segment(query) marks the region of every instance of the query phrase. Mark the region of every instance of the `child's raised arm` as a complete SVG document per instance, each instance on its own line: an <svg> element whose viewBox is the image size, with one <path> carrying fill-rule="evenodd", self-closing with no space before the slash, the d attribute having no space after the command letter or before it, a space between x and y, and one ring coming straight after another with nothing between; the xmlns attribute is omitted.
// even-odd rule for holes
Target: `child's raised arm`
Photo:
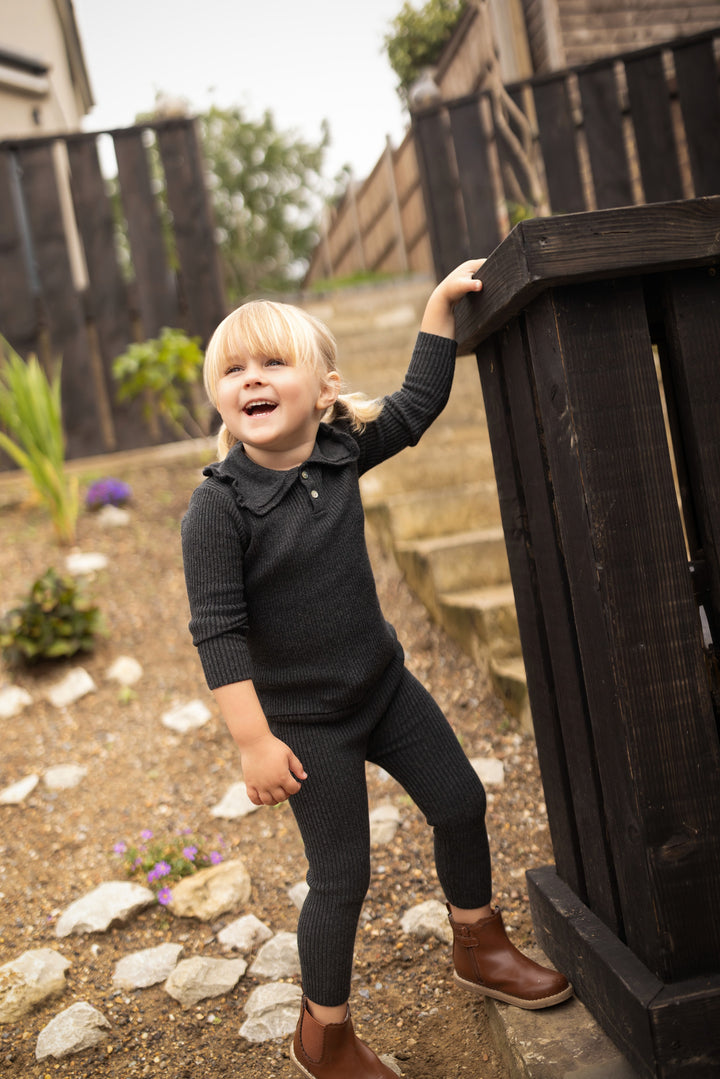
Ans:
<svg viewBox="0 0 720 1079"><path fill-rule="evenodd" d="M455 333L454 306L467 293L479 291L482 287L482 282L474 276L485 260L477 259L463 262L436 286L427 303L420 328L424 332L454 339Z"/></svg>

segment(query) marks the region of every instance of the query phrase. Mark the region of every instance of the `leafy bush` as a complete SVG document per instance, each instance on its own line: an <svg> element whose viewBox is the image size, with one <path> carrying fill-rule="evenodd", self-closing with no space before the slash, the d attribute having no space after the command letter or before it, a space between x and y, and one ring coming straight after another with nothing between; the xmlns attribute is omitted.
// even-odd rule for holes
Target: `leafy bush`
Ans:
<svg viewBox="0 0 720 1079"><path fill-rule="evenodd" d="M384 44L389 63L399 80L398 93L403 103L407 104L409 89L425 67L432 67L439 59L465 9L464 0L428 0L419 10L406 0L399 13L390 23L390 32L384 37Z"/></svg>
<svg viewBox="0 0 720 1079"><path fill-rule="evenodd" d="M0 446L27 474L37 494L49 510L57 538L68 545L74 541L79 507L77 478L68 475L65 469L65 442L63 433L59 366L53 378L49 380L35 356L30 356L26 363L0 336L0 420L6 431L0 431Z"/></svg>
<svg viewBox="0 0 720 1079"><path fill-rule="evenodd" d="M201 433L184 401L184 391L199 381L204 357L198 337L189 338L182 330L164 327L159 337L130 345L126 351L114 359L112 367L113 376L118 383L118 401L141 399L144 417L151 424L156 408L179 433L188 434L188 426Z"/></svg>
<svg viewBox="0 0 720 1079"><path fill-rule="evenodd" d="M171 884L202 869L222 862L222 855L216 850L206 850L202 840L185 833L175 837L155 837L150 829L140 833L140 844L127 845L123 840L115 844L114 853L122 857L128 877L151 888L156 894L160 905L167 905L171 900Z"/></svg>
<svg viewBox="0 0 720 1079"><path fill-rule="evenodd" d="M88 652L93 650L95 637L104 627L98 607L83 596L77 582L69 577L61 577L50 567L33 585L25 602L0 618L0 649L5 660L11 665L30 665L40 661L70 657L81 651Z"/></svg>

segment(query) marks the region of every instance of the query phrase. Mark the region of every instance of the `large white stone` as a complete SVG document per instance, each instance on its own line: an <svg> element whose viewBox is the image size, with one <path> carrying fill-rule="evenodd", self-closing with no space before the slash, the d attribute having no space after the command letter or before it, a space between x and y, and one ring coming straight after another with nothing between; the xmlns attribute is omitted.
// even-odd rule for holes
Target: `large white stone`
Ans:
<svg viewBox="0 0 720 1079"><path fill-rule="evenodd" d="M113 925L124 922L138 912L156 901L154 893L144 886L128 881L111 881L102 884L92 891L71 904L61 915L56 926L56 936L63 937L73 934L82 934L105 931Z"/></svg>
<svg viewBox="0 0 720 1079"><path fill-rule="evenodd" d="M205 725L211 717L211 713L205 704L200 699L196 699L168 710L162 716L161 721L164 726L179 733L186 733L191 730L197 729Z"/></svg>
<svg viewBox="0 0 720 1079"><path fill-rule="evenodd" d="M230 819L235 819L246 816L256 811L261 807L253 803L248 796L245 783L240 781L235 783L230 786L221 800L211 809L211 813L215 818Z"/></svg>
<svg viewBox="0 0 720 1079"><path fill-rule="evenodd" d="M26 690L21 687L13 685L0 687L0 719L5 719L12 718L17 715L26 707L32 703L32 697Z"/></svg>
<svg viewBox="0 0 720 1079"><path fill-rule="evenodd" d="M108 558L104 554L98 553L91 553L73 552L67 556L65 563L67 572L74 576L85 576L106 568L108 564Z"/></svg>
<svg viewBox="0 0 720 1079"><path fill-rule="evenodd" d="M246 971L247 965L244 959L221 959L198 956L179 962L168 978L164 987L167 992L184 1007L189 1007L204 999L223 995L231 991Z"/></svg>
<svg viewBox="0 0 720 1079"><path fill-rule="evenodd" d="M376 846L385 845L391 842L395 835L399 826L400 814L397 807L389 803L380 805L369 813L371 845Z"/></svg>
<svg viewBox="0 0 720 1079"><path fill-rule="evenodd" d="M59 1059L97 1045L106 1038L110 1023L101 1013L86 1002L77 1002L59 1014L44 1027L38 1038L35 1055L38 1061L51 1056Z"/></svg>
<svg viewBox="0 0 720 1079"><path fill-rule="evenodd" d="M406 911L401 918L401 927L403 932L424 940L434 936L438 940L447 943L452 943L453 936L446 908L439 900L428 900Z"/></svg>
<svg viewBox="0 0 720 1079"><path fill-rule="evenodd" d="M247 914L233 921L219 932L217 939L225 948L230 948L243 954L247 954L272 937L273 933L262 921L252 914Z"/></svg>
<svg viewBox="0 0 720 1079"><path fill-rule="evenodd" d="M0 791L0 804L15 805L20 804L35 788L39 781L39 776L35 773L26 776Z"/></svg>
<svg viewBox="0 0 720 1079"><path fill-rule="evenodd" d="M53 995L62 992L65 986L65 971L72 965L64 956L50 948L39 948L27 951L17 958L0 966L0 1024L12 1023L17 1021L33 1009L35 1005Z"/></svg>
<svg viewBox="0 0 720 1079"><path fill-rule="evenodd" d="M139 662L132 657L126 656L119 656L108 669L106 673L107 680L115 681L124 686L129 686L133 685L139 681L143 674L143 669Z"/></svg>
<svg viewBox="0 0 720 1079"><path fill-rule="evenodd" d="M61 790L75 788L87 774L88 770L85 766L70 763L63 765L59 765L49 769L44 773L43 780L47 787L52 790Z"/></svg>
<svg viewBox="0 0 720 1079"><path fill-rule="evenodd" d="M195 874L184 878L172 885L170 902L167 906L174 915L185 917L194 917L204 921L212 921L221 915L235 910L247 902L250 896L251 880L243 860L235 859L199 871Z"/></svg>
<svg viewBox="0 0 720 1079"><path fill-rule="evenodd" d="M246 1019L239 1031L240 1036L251 1042L262 1042L286 1037L294 1032L300 1012L303 991L296 985L283 982L275 982L259 986L249 994L245 1007Z"/></svg>
<svg viewBox="0 0 720 1079"><path fill-rule="evenodd" d="M145 988L165 981L177 965L179 957L183 950L183 945L169 942L133 953L122 958L116 965L112 980L114 987L124 989Z"/></svg>
<svg viewBox="0 0 720 1079"><path fill-rule="evenodd" d="M498 785L504 784L504 765L502 761L496 758L474 758L470 762L485 786Z"/></svg>
<svg viewBox="0 0 720 1079"><path fill-rule="evenodd" d="M300 971L300 965L296 934L283 931L278 933L261 947L255 960L250 969L250 973L256 977L263 977L274 980L299 975Z"/></svg>
<svg viewBox="0 0 720 1079"><path fill-rule="evenodd" d="M59 708L68 706L87 694L96 690L96 686L92 678L84 668L78 667L69 670L63 679L49 687L46 693L47 698L52 705Z"/></svg>

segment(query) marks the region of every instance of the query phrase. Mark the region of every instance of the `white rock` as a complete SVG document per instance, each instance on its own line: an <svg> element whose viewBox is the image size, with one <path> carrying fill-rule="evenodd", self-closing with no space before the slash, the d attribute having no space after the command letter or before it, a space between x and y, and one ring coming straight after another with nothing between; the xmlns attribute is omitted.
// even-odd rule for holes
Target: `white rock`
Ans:
<svg viewBox="0 0 720 1079"><path fill-rule="evenodd" d="M108 564L108 560L106 556L100 553L88 553L74 552L66 557L65 565L68 572L74 576L84 576L106 568Z"/></svg>
<svg viewBox="0 0 720 1079"><path fill-rule="evenodd" d="M100 1043L108 1036L106 1032L110 1027L110 1023L101 1013L86 1002L78 1002L59 1014L41 1030L36 1046L36 1060L42 1060L50 1056L61 1058L84 1050Z"/></svg>
<svg viewBox="0 0 720 1079"><path fill-rule="evenodd" d="M112 980L114 987L122 989L145 988L166 980L177 965L179 957L183 950L183 945L168 942L157 946L132 953L119 960L116 965Z"/></svg>
<svg viewBox="0 0 720 1079"><path fill-rule="evenodd" d="M128 656L120 656L115 660L106 673L106 678L110 680L115 681L124 686L129 686L133 685L139 681L143 674L143 669L139 662L133 658Z"/></svg>
<svg viewBox="0 0 720 1079"><path fill-rule="evenodd" d="M213 817L225 819L234 819L246 816L256 811L261 807L252 803L247 793L245 782L236 782L230 786L221 800L210 811Z"/></svg>
<svg viewBox="0 0 720 1079"><path fill-rule="evenodd" d="M164 985L166 992L185 1007L189 1007L203 999L220 996L231 991L245 972L247 965L244 959L220 959L196 956L178 963Z"/></svg>
<svg viewBox="0 0 720 1079"><path fill-rule="evenodd" d="M0 688L0 719L6 719L14 717L18 714L26 707L32 703L32 697L28 692L19 686L10 685Z"/></svg>
<svg viewBox="0 0 720 1079"><path fill-rule="evenodd" d="M281 978L292 977L300 974L300 964L297 943L297 934L282 931L278 933L261 947L255 960L250 969L250 973L254 976L276 980Z"/></svg>
<svg viewBox="0 0 720 1079"><path fill-rule="evenodd" d="M401 927L403 932L414 936L421 940L425 940L433 936L442 942L451 943L453 938L452 930L448 918L446 907L440 902L436 900L428 900L406 911L401 918Z"/></svg>
<svg viewBox="0 0 720 1079"><path fill-rule="evenodd" d="M256 988L249 994L245 1007L245 1012L248 1017L239 1030L240 1036L251 1042L263 1042L269 1040L284 1038L293 1033L297 1024L302 1000L302 991L297 985L286 983L270 983Z"/></svg>
<svg viewBox="0 0 720 1079"><path fill-rule="evenodd" d="M132 916L156 901L154 893L143 886L129 881L110 881L102 884L92 891L71 904L61 915L56 926L56 936L63 937L73 934L81 934L104 931L114 924L125 922Z"/></svg>
<svg viewBox="0 0 720 1079"><path fill-rule="evenodd" d="M270 939L273 935L272 930L253 914L249 914L235 920L220 931L217 938L224 947L233 949L243 954L247 954L255 949L259 945Z"/></svg>
<svg viewBox="0 0 720 1079"><path fill-rule="evenodd" d="M197 699L175 707L164 713L161 720L163 725L179 733L186 733L191 730L197 729L206 724L211 717L211 712L203 702Z"/></svg>
<svg viewBox="0 0 720 1079"><path fill-rule="evenodd" d="M309 891L309 886L306 881L303 880L292 886L288 891L288 895L291 900L298 910L301 910L305 900Z"/></svg>
<svg viewBox="0 0 720 1079"><path fill-rule="evenodd" d="M170 902L167 906L174 915L184 917L194 917L204 921L212 921L221 915L234 910L248 902L251 889L251 881L244 862L238 858L201 870L172 885Z"/></svg>
<svg viewBox="0 0 720 1079"><path fill-rule="evenodd" d="M377 807L370 812L370 837L372 846L385 845L392 841L397 831L400 820L400 813L396 806L389 804L384 804Z"/></svg>
<svg viewBox="0 0 720 1079"><path fill-rule="evenodd" d="M35 788L39 781L39 776L33 773L15 782L0 792L0 804L16 805L21 803Z"/></svg>
<svg viewBox="0 0 720 1079"><path fill-rule="evenodd" d="M98 523L104 527L119 527L126 526L130 521L130 514L126 509L108 504L98 510L96 516Z"/></svg>
<svg viewBox="0 0 720 1079"><path fill-rule="evenodd" d="M502 785L504 782L504 765L502 761L496 758L474 758L470 762L484 785Z"/></svg>
<svg viewBox="0 0 720 1079"><path fill-rule="evenodd" d="M70 669L63 679L48 688L46 695L52 705L59 708L65 707L91 692L96 691L96 685L87 671L81 667Z"/></svg>
<svg viewBox="0 0 720 1079"><path fill-rule="evenodd" d="M71 764L59 765L49 769L44 773L43 778L44 782L49 789L54 790L70 789L76 787L87 774L88 770L86 767L70 763Z"/></svg>
<svg viewBox="0 0 720 1079"><path fill-rule="evenodd" d="M29 1012L35 1005L51 996L61 992L65 986L65 971L71 966L70 962L57 952L49 948L40 948L27 951L16 959L0 966L0 1024L4 1024L16 1022Z"/></svg>

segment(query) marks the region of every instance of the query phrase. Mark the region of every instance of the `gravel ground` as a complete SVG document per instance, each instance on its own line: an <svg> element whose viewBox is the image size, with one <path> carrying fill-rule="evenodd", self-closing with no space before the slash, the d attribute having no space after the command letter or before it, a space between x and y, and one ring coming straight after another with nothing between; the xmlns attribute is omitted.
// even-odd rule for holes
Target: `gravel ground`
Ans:
<svg viewBox="0 0 720 1079"><path fill-rule="evenodd" d="M75 789L53 792L41 782L21 806L0 806L0 963L30 948L54 947L71 961L65 994L45 1003L19 1024L0 1027L0 1069L14 1077L136 1077L242 1076L246 1079L288 1079L295 1074L285 1041L253 1045L238 1037L245 1000L256 982L246 975L232 993L184 1011L161 987L117 993L111 983L115 963L130 952L170 940L183 943L185 955L223 956L215 934L242 910L211 926L172 916L156 905L123 927L92 936L56 939L53 925L66 906L102 882L123 876L114 844L135 841L144 828L172 837L189 828L228 856L244 858L254 883L248 908L275 931L295 929L296 913L286 891L304 877L304 856L288 805L262 810L239 822L219 822L209 812L239 775L239 760L205 686L189 635L177 526L199 477L200 458L149 456L113 463L113 474L133 487L129 526L107 529L89 512L79 522L77 549L107 554L110 567L97 573L86 586L104 614L108 632L94 652L80 661L95 681L98 691L59 711L43 700L43 689L64 674L64 666L22 674L0 668L0 682L14 681L29 690L36 703L3 724L0 789L32 772L71 762L88 767L87 778ZM357 1030L377 1052L394 1054L407 1079L498 1079L505 1074L490 1038L484 1006L452 987L448 947L433 940L422 945L402 934L399 923L404 909L429 898L443 899L433 869L430 830L400 787L370 769L370 806L392 801L401 811L401 825L392 843L375 851L373 877L358 937L352 1006ZM436 696L470 756L493 756L505 762L505 784L489 790L489 823L496 895L514 940L521 948L533 942L523 871L553 861L534 744L503 711L482 673L433 623L371 538L371 549L383 606L406 648L408 664ZM0 557L0 611L16 604L48 565L62 570L66 552L56 546L41 508L5 492ZM77 1001L89 1001L112 1025L104 1046L58 1061L35 1062L37 1034L58 1012ZM171 706L199 697L213 709L213 719L201 730L182 736L165 729L159 718ZM119 654L133 656L145 673L132 695L122 695L104 674ZM83 483L104 474L96 469Z"/></svg>

